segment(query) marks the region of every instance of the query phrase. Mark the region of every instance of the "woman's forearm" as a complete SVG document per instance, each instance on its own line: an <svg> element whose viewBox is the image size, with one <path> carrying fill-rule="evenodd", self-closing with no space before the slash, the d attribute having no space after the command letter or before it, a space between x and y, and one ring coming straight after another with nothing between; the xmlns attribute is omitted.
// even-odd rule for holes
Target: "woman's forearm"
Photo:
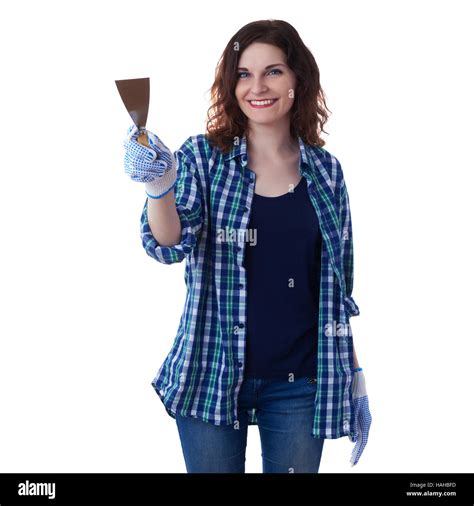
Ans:
<svg viewBox="0 0 474 506"><path fill-rule="evenodd" d="M160 246L172 246L178 244L181 238L181 223L176 209L175 200L175 192L173 187L165 196L158 198L148 198L147 208L148 220L152 234Z"/></svg>

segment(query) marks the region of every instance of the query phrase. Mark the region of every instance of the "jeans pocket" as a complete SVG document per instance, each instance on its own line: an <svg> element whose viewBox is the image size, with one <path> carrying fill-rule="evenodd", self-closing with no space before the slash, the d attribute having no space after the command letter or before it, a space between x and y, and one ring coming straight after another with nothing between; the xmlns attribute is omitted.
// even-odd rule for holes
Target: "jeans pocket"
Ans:
<svg viewBox="0 0 474 506"><path fill-rule="evenodd" d="M303 379L304 385L313 392L315 392L317 387L317 380L316 376L305 376Z"/></svg>

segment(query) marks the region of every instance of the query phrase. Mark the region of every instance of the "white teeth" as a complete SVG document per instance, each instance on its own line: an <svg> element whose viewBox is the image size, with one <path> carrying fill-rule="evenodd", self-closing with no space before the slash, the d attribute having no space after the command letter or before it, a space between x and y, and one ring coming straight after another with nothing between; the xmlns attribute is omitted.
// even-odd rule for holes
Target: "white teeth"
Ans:
<svg viewBox="0 0 474 506"><path fill-rule="evenodd" d="M253 105L261 106L262 105L267 105L271 104L276 101L275 100L271 100L255 101L252 100L251 103Z"/></svg>

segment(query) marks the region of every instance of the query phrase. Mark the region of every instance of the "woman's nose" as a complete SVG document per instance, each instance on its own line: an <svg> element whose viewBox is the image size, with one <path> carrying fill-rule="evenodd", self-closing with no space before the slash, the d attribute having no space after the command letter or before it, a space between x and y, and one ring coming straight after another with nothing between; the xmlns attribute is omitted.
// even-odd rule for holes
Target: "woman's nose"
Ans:
<svg viewBox="0 0 474 506"><path fill-rule="evenodd" d="M253 84L251 88L252 93L257 94L255 95L266 92L268 89L268 88L264 83L262 80L256 79Z"/></svg>

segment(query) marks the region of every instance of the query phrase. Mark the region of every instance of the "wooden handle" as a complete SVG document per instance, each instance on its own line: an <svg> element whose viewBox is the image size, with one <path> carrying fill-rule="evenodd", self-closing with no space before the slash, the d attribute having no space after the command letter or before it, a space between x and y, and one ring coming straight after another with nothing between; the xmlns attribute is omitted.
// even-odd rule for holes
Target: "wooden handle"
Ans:
<svg viewBox="0 0 474 506"><path fill-rule="evenodd" d="M137 138L137 141L141 144L146 147L150 147L150 144L149 146L147 135L145 131L142 131Z"/></svg>

